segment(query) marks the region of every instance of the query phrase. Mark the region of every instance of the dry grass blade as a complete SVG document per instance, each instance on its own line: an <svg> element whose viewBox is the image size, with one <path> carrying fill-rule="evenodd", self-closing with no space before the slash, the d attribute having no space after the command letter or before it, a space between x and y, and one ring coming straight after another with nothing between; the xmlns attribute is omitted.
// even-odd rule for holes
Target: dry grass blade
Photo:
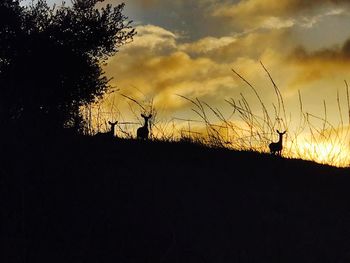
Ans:
<svg viewBox="0 0 350 263"><path fill-rule="evenodd" d="M122 96L132 101L138 105L138 106L142 108L143 111L146 111L146 108L139 102L135 99L130 97L131 96L128 96L124 94L119 94Z"/></svg>

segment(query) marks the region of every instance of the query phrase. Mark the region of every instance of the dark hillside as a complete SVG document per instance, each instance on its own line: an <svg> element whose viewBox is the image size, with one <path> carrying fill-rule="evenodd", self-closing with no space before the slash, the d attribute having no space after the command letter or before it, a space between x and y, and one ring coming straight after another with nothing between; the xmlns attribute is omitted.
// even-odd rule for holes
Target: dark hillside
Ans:
<svg viewBox="0 0 350 263"><path fill-rule="evenodd" d="M144 142L128 140L108 141L82 137L63 140L57 138L43 143L42 139L15 141L8 140L2 144L2 151L8 153L2 156L0 195L2 201L1 222L1 262L166 262L309 262L350 262L350 175L348 169L339 169L299 160L290 160L254 153L205 148L197 145L180 143Z"/></svg>

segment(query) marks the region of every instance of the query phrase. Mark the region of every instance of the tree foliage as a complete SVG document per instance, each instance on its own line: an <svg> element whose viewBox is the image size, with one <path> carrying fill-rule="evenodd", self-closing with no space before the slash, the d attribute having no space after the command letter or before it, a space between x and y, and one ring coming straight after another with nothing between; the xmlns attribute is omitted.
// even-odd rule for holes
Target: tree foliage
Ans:
<svg viewBox="0 0 350 263"><path fill-rule="evenodd" d="M39 0L27 6L21 6L19 0L1 0L0 5L0 120L4 122L10 122L39 127L44 126L58 127L77 119L80 107L85 104L90 103L102 96L108 87L108 80L102 71L102 65L108 58L116 53L121 46L131 41L135 33L128 18L123 14L124 3L114 6L108 4L103 7L97 7L105 0L73 0L71 5L65 5L58 7L50 7L45 0Z"/></svg>

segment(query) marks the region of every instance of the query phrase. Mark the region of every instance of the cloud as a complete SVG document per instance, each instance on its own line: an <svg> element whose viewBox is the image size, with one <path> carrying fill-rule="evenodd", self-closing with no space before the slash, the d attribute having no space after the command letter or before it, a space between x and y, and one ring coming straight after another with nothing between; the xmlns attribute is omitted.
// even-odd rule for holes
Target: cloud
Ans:
<svg viewBox="0 0 350 263"><path fill-rule="evenodd" d="M345 42L341 47L337 47L318 50L317 51L309 52L304 48L302 47L298 47L294 50L290 56L293 60L299 62L303 63L308 62L325 62L323 63L330 62L337 62L342 61L350 63L348 60L350 57L350 39L349 39L345 41Z"/></svg>
<svg viewBox="0 0 350 263"><path fill-rule="evenodd" d="M248 17L250 16L254 17L269 16L279 16L283 17L306 11L313 12L311 11L319 8L332 7L337 9L345 4L349 4L347 0L315 0L311 1L299 0L281 0L277 1L273 0L246 0L244 1L240 1L237 3L226 3L216 9L215 15L225 16L227 17L244 16ZM339 12L335 12L336 15Z"/></svg>
<svg viewBox="0 0 350 263"><path fill-rule="evenodd" d="M281 67L282 56L283 52L291 52L294 45L290 39L289 32L284 29L253 32L233 36L217 37L208 36L198 40L190 40L185 43L180 42L177 34L163 28L153 25L137 26L138 34L133 43L123 47L119 53L111 60L105 70L108 76L113 77L112 84L120 88L122 92L141 100L145 98L154 98L157 107L165 108L169 114L181 110L190 109L186 101L181 100L176 94L180 94L192 98L198 97L211 103L223 104L224 99L239 95L244 88L240 80L234 77L231 71L232 66L238 70L249 79L256 83L269 83L259 64L260 59L271 69L276 70L280 73L275 79L282 84L288 80L282 72ZM269 96L269 92L264 95Z"/></svg>
<svg viewBox="0 0 350 263"><path fill-rule="evenodd" d="M283 53L292 50L295 45L295 41L289 32L283 28L278 30L274 30L256 31L244 34L239 34L233 37L227 37L217 38L209 37L183 44L180 45L179 48L195 57L200 56L209 58L219 63L229 63L233 64L238 58L249 58L258 61L264 53L270 50Z"/></svg>
<svg viewBox="0 0 350 263"><path fill-rule="evenodd" d="M232 44L237 41L236 37L225 36L227 37L222 37L218 38L214 37L206 37L194 42L186 43L181 45L180 50L185 50L192 53L199 53L203 54L220 49L221 48L226 47L231 44Z"/></svg>
<svg viewBox="0 0 350 263"><path fill-rule="evenodd" d="M238 98L241 92L249 99L254 99L240 79L234 77L230 69L234 68L250 81L259 91L263 90L261 95L267 103L273 102L273 90L269 81L258 61L263 61L270 71L275 81L286 97L286 103L298 99L297 88L306 92L309 96L305 103L312 101L316 95L322 97L332 93L327 89L328 85L334 85L334 81L346 78L350 68L347 61L350 51L350 43L339 44L341 40L332 33L337 25L348 21L345 1L299 1L283 0L279 1L265 0L249 0L232 3L232 1L207 1L205 6L202 1L150 1L146 3L147 11L140 0L131 0L133 8L138 5L135 15L140 11L139 21L148 21L137 26L138 33L134 42L121 48L120 52L110 62L106 69L107 75L114 78L111 83L119 88L121 92L141 100L153 98L157 108L164 108L167 116L173 116L181 112L187 116L193 113L187 101L179 98L176 93L192 98L198 97L212 105L223 105L225 98ZM312 32L316 32L322 39L308 46L302 41ZM324 35L329 35L332 42L323 41ZM117 96L119 102L124 99ZM325 22L330 26L325 29Z"/></svg>
<svg viewBox="0 0 350 263"><path fill-rule="evenodd" d="M135 28L138 34L134 38L133 45L132 43L131 47L136 48L140 48L157 49L161 50L162 49L171 49L175 48L176 44L175 43L177 36L173 33L161 27L153 25L140 25Z"/></svg>
<svg viewBox="0 0 350 263"><path fill-rule="evenodd" d="M196 115L191 110L192 105L175 94L179 94L192 99L198 98L207 102L211 105L220 108L226 99L240 97L240 93L245 93L248 98L253 98L253 94L247 94L247 89L243 82L234 76L231 70L232 66L254 84L260 87L269 87L270 83L259 63L261 59L273 73L278 72L274 77L277 83L283 86L289 80L287 70L281 64L283 51L292 50L292 45L287 40L288 33L284 29L261 32L253 32L242 35L219 37L208 37L184 43L180 42L176 34L166 29L149 25L140 27L141 32L135 42L123 47L119 53L109 63L105 70L108 77L113 77L112 84L118 87L121 93L128 95L140 101L153 99L157 109L162 109L166 116L177 116L181 113L185 117ZM119 107L122 113L127 111L127 105L120 106L126 100L117 94L117 99L120 103ZM268 101L273 98L273 89L268 89L264 91L263 97ZM253 108L259 106L254 104Z"/></svg>
<svg viewBox="0 0 350 263"><path fill-rule="evenodd" d="M226 27L224 21L210 15L213 9L216 5L220 4L220 0L176 0L128 0L126 3L126 14L132 19L140 24L149 24L161 26L172 32L180 33L186 36L186 40L191 39L199 39L208 36L216 36L225 35L230 32L231 29ZM109 3L114 4L121 2L117 0L105 0Z"/></svg>
<svg viewBox="0 0 350 263"><path fill-rule="evenodd" d="M163 56L156 53L135 59L131 54L125 54L118 59L123 61L122 68L117 61L111 62L107 69L108 75L116 75L116 85L121 88L124 92L131 93L132 96L139 96L138 91L131 88L136 87L142 90L144 94L155 97L158 104L166 104L168 110L181 106L178 102L174 101L174 95L179 94L191 97L215 96L215 92L221 87L226 87L232 84L232 79L227 77L229 70L229 65L218 64L207 58L192 58L187 54L181 51L176 51Z"/></svg>
<svg viewBox="0 0 350 263"><path fill-rule="evenodd" d="M243 28L252 27L272 28L291 27L295 25L310 27L321 20L324 16L334 16L342 14L345 8L349 7L348 1L344 0L316 0L312 1L296 0L281 0L277 1L273 0L248 0L244 1L240 1L237 3L232 3L226 2L217 8L213 9L212 15L218 17L230 19L233 24L240 26Z"/></svg>
<svg viewBox="0 0 350 263"><path fill-rule="evenodd" d="M296 22L294 19L288 19L282 20L281 18L272 16L273 17L269 17L262 22L261 26L262 28L271 29L275 29L288 28L294 26Z"/></svg>
<svg viewBox="0 0 350 263"><path fill-rule="evenodd" d="M347 76L350 69L350 38L342 45L337 47L322 49L314 51L308 51L303 47L296 47L286 58L286 62L298 70L298 73L290 83L291 87L298 87L322 81L324 82L329 81L334 81L338 79L346 79Z"/></svg>
<svg viewBox="0 0 350 263"><path fill-rule="evenodd" d="M133 43L122 48L118 55L112 58L105 69L106 73L109 77L113 77L112 84L121 89L121 92L141 100L147 98L154 98L157 107L164 108L168 111L175 111L183 108L187 102L175 95L180 94L191 98L200 97L212 98L216 97L218 93L231 88L234 82L230 74L230 65L223 62L219 62L215 61L209 57L201 56L193 57L187 51L178 41L177 35L163 28L151 25L137 27L138 34ZM206 39L198 42L210 42L209 46L203 45L211 50L220 45L220 40L214 38L210 40ZM231 43L231 37L225 40Z"/></svg>

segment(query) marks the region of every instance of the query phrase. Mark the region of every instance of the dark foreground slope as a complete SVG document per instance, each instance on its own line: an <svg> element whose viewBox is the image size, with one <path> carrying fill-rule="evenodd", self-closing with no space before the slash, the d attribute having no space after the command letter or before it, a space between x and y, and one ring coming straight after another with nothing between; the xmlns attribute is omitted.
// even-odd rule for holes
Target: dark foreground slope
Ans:
<svg viewBox="0 0 350 263"><path fill-rule="evenodd" d="M213 262L318 262L350 262L350 170L332 168L298 160L288 160L259 154L202 148L196 145L126 141L110 142L87 138L60 140L56 139L45 142L41 140L6 141L1 148L7 154L2 157L0 194L1 202L1 262L65 262Z"/></svg>

